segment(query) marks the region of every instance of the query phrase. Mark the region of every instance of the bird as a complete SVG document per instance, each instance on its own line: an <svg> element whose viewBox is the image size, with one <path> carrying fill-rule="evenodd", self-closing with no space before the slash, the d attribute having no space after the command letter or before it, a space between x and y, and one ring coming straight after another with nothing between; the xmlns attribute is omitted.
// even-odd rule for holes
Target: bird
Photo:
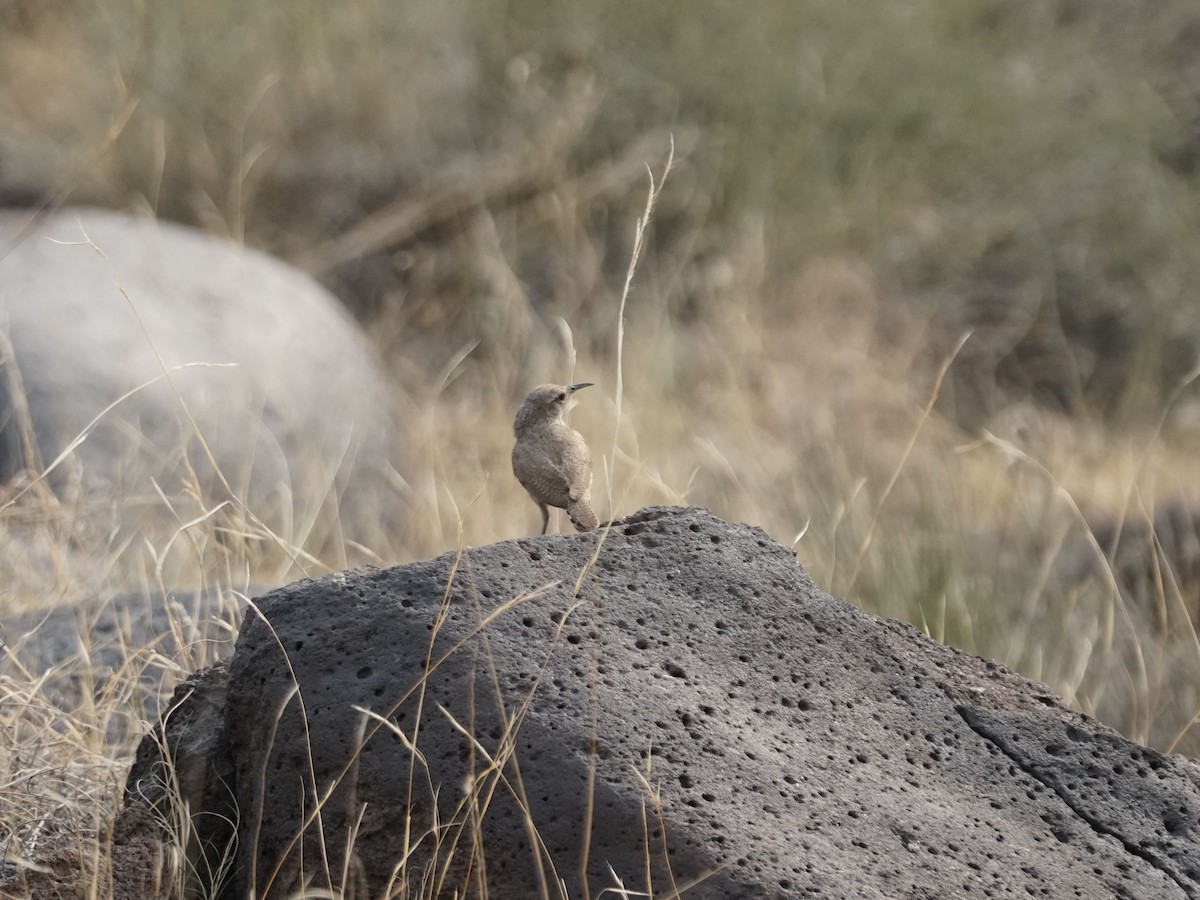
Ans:
<svg viewBox="0 0 1200 900"><path fill-rule="evenodd" d="M591 503L590 488L592 480L591 454L582 436L563 420L565 403L574 392L592 385L589 381L566 385L546 384L535 388L527 394L513 421L515 441L512 452L513 473L540 509L542 516L542 534L546 533L549 522L549 507L564 509L578 532L591 531L597 527L598 520Z"/></svg>

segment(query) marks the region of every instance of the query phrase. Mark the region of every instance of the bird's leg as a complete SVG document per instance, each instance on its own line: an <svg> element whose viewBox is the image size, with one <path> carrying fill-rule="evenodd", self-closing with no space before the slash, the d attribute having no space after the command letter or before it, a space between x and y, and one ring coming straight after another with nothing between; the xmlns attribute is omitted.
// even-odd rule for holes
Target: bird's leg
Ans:
<svg viewBox="0 0 1200 900"><path fill-rule="evenodd" d="M549 521L549 514L548 507L544 504L538 503L543 519L543 523L541 533L543 535L547 532Z"/></svg>

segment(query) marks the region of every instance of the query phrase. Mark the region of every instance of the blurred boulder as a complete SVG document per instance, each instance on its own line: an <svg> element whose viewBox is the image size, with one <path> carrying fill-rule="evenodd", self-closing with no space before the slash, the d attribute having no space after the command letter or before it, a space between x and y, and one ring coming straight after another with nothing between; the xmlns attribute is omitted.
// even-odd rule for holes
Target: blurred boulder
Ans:
<svg viewBox="0 0 1200 900"><path fill-rule="evenodd" d="M0 211L0 482L49 465L81 435L86 436L50 475L56 490L74 486L91 495L105 491L121 504L158 503L153 480L170 495L186 487L206 492L206 507L234 496L248 501L255 514L269 520L303 520L333 497L342 497L341 520L346 525L374 514L355 505L376 497L396 461L396 438L389 386L360 329L332 295L306 275L262 253L178 225L94 209L64 209L33 223L28 212Z"/></svg>
<svg viewBox="0 0 1200 900"><path fill-rule="evenodd" d="M298 583L261 597L245 620L231 664L202 674L178 699L177 728L145 741L129 780L123 817L167 796L154 790L154 774L184 773L175 803L191 811L210 870L234 859L222 897L291 897L301 886L342 896L675 896L706 898L1036 896L1184 898L1200 895L1200 772L1194 763L1147 749L1066 708L1048 690L997 665L938 645L907 625L875 618L816 589L788 550L754 528L722 522L704 510L657 508L615 523L611 532L507 541L385 571L354 571ZM236 819L238 840L205 829ZM196 726L220 731L219 740L200 739Z"/></svg>

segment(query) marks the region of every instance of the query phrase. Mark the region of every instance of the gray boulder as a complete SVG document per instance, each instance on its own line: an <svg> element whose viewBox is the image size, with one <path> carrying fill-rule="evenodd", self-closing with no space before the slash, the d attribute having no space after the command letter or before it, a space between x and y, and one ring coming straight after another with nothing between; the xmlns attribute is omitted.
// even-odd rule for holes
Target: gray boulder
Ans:
<svg viewBox="0 0 1200 900"><path fill-rule="evenodd" d="M30 672L39 674L37 695L69 712L91 701L91 694L104 696L109 709L107 739L116 746L142 734L144 719L155 720L164 712L164 703L181 672L187 672L231 656L243 608L243 596L227 589L197 589L161 594L154 593L121 595L99 601L77 602L0 617L0 678L24 682Z"/></svg>
<svg viewBox="0 0 1200 900"><path fill-rule="evenodd" d="M341 491L370 484L359 496L371 496L395 459L395 432L389 388L360 330L334 297L309 277L264 254L185 227L94 209L63 209L31 227L25 212L0 211L0 484L28 466L31 448L47 466L103 412L98 425L54 473L53 484L81 484L89 491L109 491L122 502L155 497L151 477L171 493L186 481L190 462L205 489L226 500L225 484L216 477L199 435L234 494L250 499L260 514L280 506L298 520Z"/></svg>
<svg viewBox="0 0 1200 900"><path fill-rule="evenodd" d="M349 896L597 897L604 889L703 898L1036 896L1157 898L1200 897L1200 770L1193 762L1151 751L1066 708L1048 690L997 665L938 645L904 624L877 619L816 589L789 552L755 528L724 523L702 510L654 508L591 534L509 541L384 571L354 571L292 585L261 597L247 615L228 671L204 675L221 683L197 694L224 698L219 741L166 738L196 789L186 799L211 822L237 821L236 855L223 897L289 897L302 880ZM143 753L130 778L129 810L145 796L155 754ZM179 759L197 745L206 761Z"/></svg>

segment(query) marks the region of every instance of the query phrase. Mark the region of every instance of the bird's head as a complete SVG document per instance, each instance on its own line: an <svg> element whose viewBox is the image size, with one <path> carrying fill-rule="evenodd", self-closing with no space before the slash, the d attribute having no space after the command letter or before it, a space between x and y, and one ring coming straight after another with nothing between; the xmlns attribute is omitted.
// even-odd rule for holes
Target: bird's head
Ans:
<svg viewBox="0 0 1200 900"><path fill-rule="evenodd" d="M518 431L527 426L539 422L556 420L561 418L566 402L575 391L593 385L589 381L566 385L546 384L535 388L528 393L517 414L513 429Z"/></svg>

